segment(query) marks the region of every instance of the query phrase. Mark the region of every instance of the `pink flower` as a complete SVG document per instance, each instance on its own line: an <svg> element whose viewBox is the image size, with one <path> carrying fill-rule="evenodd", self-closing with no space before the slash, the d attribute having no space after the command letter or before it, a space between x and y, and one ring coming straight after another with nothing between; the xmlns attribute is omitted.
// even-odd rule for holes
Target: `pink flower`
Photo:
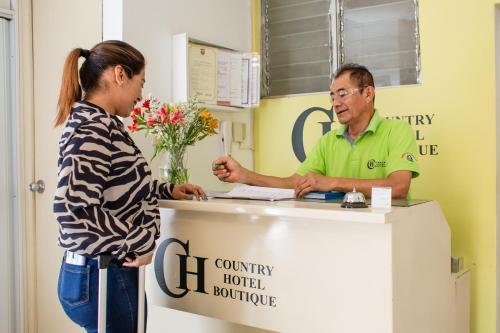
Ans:
<svg viewBox="0 0 500 333"><path fill-rule="evenodd" d="M148 117L146 126L147 125L148 127L153 125L158 122L157 121L157 120L153 114L150 114Z"/></svg>
<svg viewBox="0 0 500 333"><path fill-rule="evenodd" d="M150 107L150 100L148 99L144 101L142 106L145 108L149 109Z"/></svg>
<svg viewBox="0 0 500 333"><path fill-rule="evenodd" d="M184 114L178 109L175 113L171 114L169 121L170 124L175 124L182 125L183 123L184 118Z"/></svg>
<svg viewBox="0 0 500 333"><path fill-rule="evenodd" d="M166 122L168 118L167 111L165 107L165 105L164 104L158 112L157 110L157 115L161 116L160 117L161 122L162 126Z"/></svg>

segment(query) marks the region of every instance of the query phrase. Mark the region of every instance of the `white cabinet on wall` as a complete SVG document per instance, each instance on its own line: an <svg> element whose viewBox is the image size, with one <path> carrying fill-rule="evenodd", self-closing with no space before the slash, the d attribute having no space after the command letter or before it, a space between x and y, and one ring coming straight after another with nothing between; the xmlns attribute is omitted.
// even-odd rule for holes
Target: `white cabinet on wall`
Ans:
<svg viewBox="0 0 500 333"><path fill-rule="evenodd" d="M240 111L242 107L250 108L259 106L260 96L260 54L252 52L243 52L193 38L186 33L173 35L172 44L172 85L173 101L178 102L184 102L191 98L196 98L208 108L225 111Z"/></svg>

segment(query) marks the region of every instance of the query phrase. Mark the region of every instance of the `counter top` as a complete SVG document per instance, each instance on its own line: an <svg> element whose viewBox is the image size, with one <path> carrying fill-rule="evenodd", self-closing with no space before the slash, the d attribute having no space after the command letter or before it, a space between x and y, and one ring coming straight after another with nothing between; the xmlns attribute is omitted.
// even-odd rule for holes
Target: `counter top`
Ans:
<svg viewBox="0 0 500 333"><path fill-rule="evenodd" d="M186 200L159 200L160 208L166 208L180 210L215 213L238 214L249 214L269 216L275 216L305 218L324 220L349 221L368 223L390 223L395 218L412 207L393 207L390 209L375 209L370 207L358 209L351 209L341 208L339 203L315 202L294 200L280 201L261 201L257 200L223 199L210 198L206 201ZM433 202L428 202L421 205L431 205L436 204Z"/></svg>

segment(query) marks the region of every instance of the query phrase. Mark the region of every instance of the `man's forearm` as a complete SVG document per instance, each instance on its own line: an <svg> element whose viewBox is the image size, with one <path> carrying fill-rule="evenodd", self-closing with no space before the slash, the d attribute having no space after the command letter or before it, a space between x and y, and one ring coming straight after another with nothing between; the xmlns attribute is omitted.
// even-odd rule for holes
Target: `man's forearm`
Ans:
<svg viewBox="0 0 500 333"><path fill-rule="evenodd" d="M243 179L244 183L249 185L269 187L282 188L294 188L295 186L294 180L294 176L286 177L280 177L268 176L264 175L248 170Z"/></svg>
<svg viewBox="0 0 500 333"><path fill-rule="evenodd" d="M371 197L371 193L372 187L392 187L392 198L406 198L408 193L409 187L409 183L397 181L393 179L363 179L341 178L333 178L332 182L333 186L332 190L344 192L350 192L355 188L357 192L361 192L367 197Z"/></svg>

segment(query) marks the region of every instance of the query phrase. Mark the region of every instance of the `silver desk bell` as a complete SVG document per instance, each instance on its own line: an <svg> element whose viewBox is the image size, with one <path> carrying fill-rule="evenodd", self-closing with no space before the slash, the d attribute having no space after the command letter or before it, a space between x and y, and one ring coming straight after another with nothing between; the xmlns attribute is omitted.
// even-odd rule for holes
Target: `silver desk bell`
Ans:
<svg viewBox="0 0 500 333"><path fill-rule="evenodd" d="M353 188L353 191L345 194L343 201L341 205L342 208L366 208L368 207L363 193L361 192L357 192L355 188Z"/></svg>

